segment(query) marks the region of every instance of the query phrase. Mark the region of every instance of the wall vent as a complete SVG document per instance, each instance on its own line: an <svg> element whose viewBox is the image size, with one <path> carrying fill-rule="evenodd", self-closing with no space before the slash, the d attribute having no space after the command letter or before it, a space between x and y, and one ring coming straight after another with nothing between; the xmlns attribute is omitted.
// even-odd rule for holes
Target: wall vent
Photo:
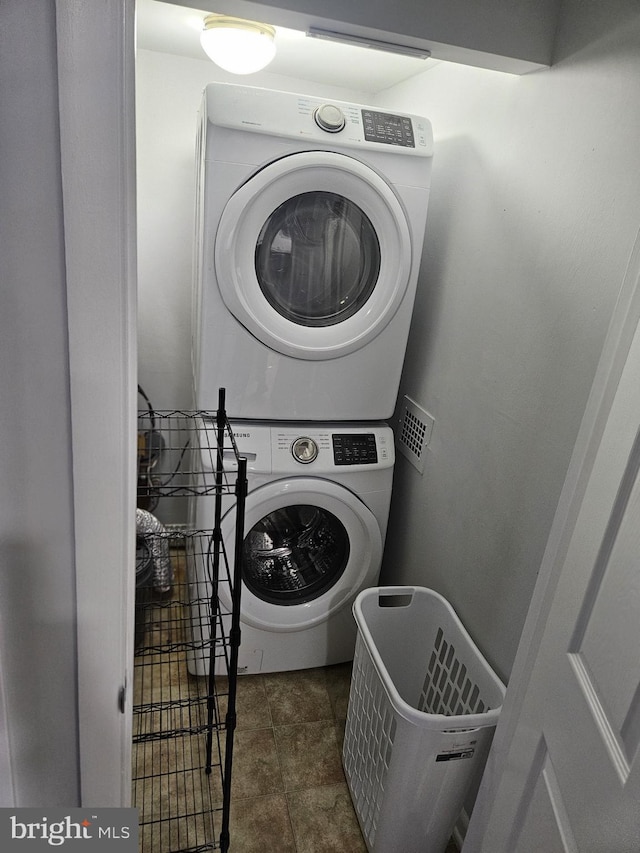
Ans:
<svg viewBox="0 0 640 853"><path fill-rule="evenodd" d="M419 472L423 472L425 461L425 452L430 440L435 419L410 398L405 396L402 403L396 439L399 452L407 458Z"/></svg>

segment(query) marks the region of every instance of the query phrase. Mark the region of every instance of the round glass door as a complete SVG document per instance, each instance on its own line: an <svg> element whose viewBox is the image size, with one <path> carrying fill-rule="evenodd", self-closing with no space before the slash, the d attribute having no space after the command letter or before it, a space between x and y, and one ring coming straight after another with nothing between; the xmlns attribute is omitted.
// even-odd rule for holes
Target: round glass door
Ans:
<svg viewBox="0 0 640 853"><path fill-rule="evenodd" d="M353 202L341 195L324 191L299 194L280 205L267 219L258 238L255 258L257 279L261 290L270 305L286 319L306 327L326 326L342 322L361 310L373 292L380 269L380 248L374 227L364 212Z"/></svg>
<svg viewBox="0 0 640 853"><path fill-rule="evenodd" d="M337 582L346 567L349 555L349 538L344 526L331 512L318 506L302 504L284 507L270 512L251 528L244 541L243 554L243 580L248 589L261 600L274 604L285 605L300 604L321 596Z"/></svg>
<svg viewBox="0 0 640 853"><path fill-rule="evenodd" d="M253 335L272 350L297 358L316 360L341 357L363 347L383 330L395 314L407 291L412 260L411 237L406 215L393 189L366 164L340 153L316 151L291 154L262 168L234 192L223 209L216 234L214 259L217 286L228 310Z"/></svg>
<svg viewBox="0 0 640 853"><path fill-rule="evenodd" d="M247 496L242 554L242 579L241 620L254 627L271 631L296 631L325 622L336 611L350 604L359 590L377 581L382 553L382 538L379 524L370 509L349 490L334 482L318 478L295 477L272 481L250 492ZM233 555L235 545L235 509L229 509L222 521L222 533L227 554ZM230 610L232 602L228 585L220 584L220 597L223 607Z"/></svg>

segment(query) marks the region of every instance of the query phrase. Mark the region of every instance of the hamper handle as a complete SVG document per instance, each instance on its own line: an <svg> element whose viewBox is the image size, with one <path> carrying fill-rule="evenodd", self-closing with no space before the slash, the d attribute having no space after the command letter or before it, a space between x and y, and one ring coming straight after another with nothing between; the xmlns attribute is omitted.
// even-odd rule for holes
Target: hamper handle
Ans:
<svg viewBox="0 0 640 853"><path fill-rule="evenodd" d="M388 587L378 593L378 606L382 608L394 608L409 607L413 600L415 589L407 587Z"/></svg>

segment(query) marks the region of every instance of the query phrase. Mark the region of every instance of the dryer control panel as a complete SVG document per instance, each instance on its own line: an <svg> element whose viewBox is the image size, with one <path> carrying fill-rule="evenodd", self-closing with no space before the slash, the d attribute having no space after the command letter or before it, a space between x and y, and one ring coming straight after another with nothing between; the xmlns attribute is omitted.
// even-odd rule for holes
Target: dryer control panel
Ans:
<svg viewBox="0 0 640 853"><path fill-rule="evenodd" d="M415 144L412 119L408 116L398 115L371 110L362 109L362 115L365 140L369 141L414 148Z"/></svg>
<svg viewBox="0 0 640 853"><path fill-rule="evenodd" d="M211 83L205 89L206 120L216 126L304 141L308 144L318 143L323 149L338 144L342 147L394 152L403 156L431 157L433 153L433 135L430 121L425 117L414 114L385 111L375 106L338 101L325 101L316 96L302 95L228 83Z"/></svg>

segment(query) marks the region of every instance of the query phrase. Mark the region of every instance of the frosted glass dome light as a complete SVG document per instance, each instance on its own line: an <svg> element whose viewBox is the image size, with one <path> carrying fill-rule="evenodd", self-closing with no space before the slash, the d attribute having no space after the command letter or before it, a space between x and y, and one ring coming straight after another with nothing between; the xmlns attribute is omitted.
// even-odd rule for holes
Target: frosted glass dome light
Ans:
<svg viewBox="0 0 640 853"><path fill-rule="evenodd" d="M201 34L201 45L211 60L226 71L236 74L249 74L261 70L271 62L276 53L275 38L275 28L269 25L233 17L213 14L206 17L204 21L204 28Z"/></svg>

